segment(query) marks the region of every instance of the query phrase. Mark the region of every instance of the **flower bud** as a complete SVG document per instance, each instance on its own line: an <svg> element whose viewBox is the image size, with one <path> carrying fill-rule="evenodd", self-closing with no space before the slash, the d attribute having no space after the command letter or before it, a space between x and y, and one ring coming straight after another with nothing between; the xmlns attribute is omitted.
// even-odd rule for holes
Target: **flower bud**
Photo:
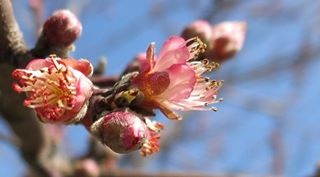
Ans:
<svg viewBox="0 0 320 177"><path fill-rule="evenodd" d="M90 159L84 159L77 162L75 168L75 176L80 177L98 177L100 175L100 171L99 166L94 160Z"/></svg>
<svg viewBox="0 0 320 177"><path fill-rule="evenodd" d="M127 111L118 111L114 112L111 112L104 115L91 126L91 131L102 143L106 145L114 151L118 153L128 153L140 149L146 140L148 136L148 129L145 123L135 114L131 112Z"/></svg>
<svg viewBox="0 0 320 177"><path fill-rule="evenodd" d="M54 12L52 16L46 21L43 27L43 34L44 36L51 45L60 46L68 46L72 44L80 35L82 30L82 26L80 21L78 19L71 11L67 10L59 10Z"/></svg>
<svg viewBox="0 0 320 177"><path fill-rule="evenodd" d="M239 51L240 51L243 45L245 37L246 30L246 26L247 26L245 22L223 22L212 27L212 31L211 46L212 46L207 53L207 58L211 60L216 62L221 63L232 57Z"/></svg>
<svg viewBox="0 0 320 177"><path fill-rule="evenodd" d="M181 35L185 40L195 37L199 37L202 42L204 42L210 49L210 40L212 36L212 32L210 23L204 20L197 20L186 27L183 31Z"/></svg>

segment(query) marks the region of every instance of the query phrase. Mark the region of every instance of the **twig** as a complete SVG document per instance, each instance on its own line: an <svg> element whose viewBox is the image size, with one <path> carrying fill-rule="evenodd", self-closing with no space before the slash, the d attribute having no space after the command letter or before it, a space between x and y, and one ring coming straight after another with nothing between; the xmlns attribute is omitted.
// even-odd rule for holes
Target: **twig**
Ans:
<svg viewBox="0 0 320 177"><path fill-rule="evenodd" d="M45 137L42 128L33 111L23 106L22 104L24 97L23 95L15 93L11 87L13 81L11 77L11 72L15 69L18 64L20 59L29 57L28 56L24 41L13 13L11 1L9 0L0 0L0 68L1 72L0 79L0 88L1 92L0 99L0 111L4 118L8 123L16 135L19 141L21 155L37 175L42 176L50 176L40 162L40 158L45 142Z"/></svg>
<svg viewBox="0 0 320 177"><path fill-rule="evenodd" d="M13 13L11 1L7 0L0 0L0 54L0 63L6 62L7 63L15 63L15 57L19 55L24 54L26 51L25 43Z"/></svg>
<svg viewBox="0 0 320 177"><path fill-rule="evenodd" d="M146 172L132 171L128 171L123 170L119 171L112 171L107 174L102 175L99 177L128 177L126 176L135 177L255 177L252 175L248 175L242 174L244 175L238 174L240 175L230 174L211 174L193 173L180 173L168 172L154 173ZM259 177L271 177L273 176L261 176ZM279 176L278 176L276 177L281 177Z"/></svg>

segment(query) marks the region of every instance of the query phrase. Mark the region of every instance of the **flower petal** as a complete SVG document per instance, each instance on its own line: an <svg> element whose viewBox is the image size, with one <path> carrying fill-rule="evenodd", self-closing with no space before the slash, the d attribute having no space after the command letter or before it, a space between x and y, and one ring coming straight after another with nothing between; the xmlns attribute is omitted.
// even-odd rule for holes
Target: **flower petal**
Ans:
<svg viewBox="0 0 320 177"><path fill-rule="evenodd" d="M160 51L159 57L154 67L154 71L162 71L166 69L175 64L181 64L185 63L189 59L190 53L186 45L186 41L182 38L181 37L173 36L168 39L164 44L161 50Z"/></svg>
<svg viewBox="0 0 320 177"><path fill-rule="evenodd" d="M176 36L172 36L168 38L164 43L161 49L160 50L159 56L160 58L164 55L163 54L173 49L179 48L180 47L186 44L186 42L182 37Z"/></svg>
<svg viewBox="0 0 320 177"><path fill-rule="evenodd" d="M138 62L139 68L141 72L146 72L150 70L150 65L147 60L146 55L146 53L139 53L136 57L136 61Z"/></svg>
<svg viewBox="0 0 320 177"><path fill-rule="evenodd" d="M196 82L196 78L194 70L187 65L176 64L172 66L166 71L169 73L170 83L169 87L166 90L163 94L159 95L161 98L165 98L167 100L178 100L188 98L193 90L193 88Z"/></svg>
<svg viewBox="0 0 320 177"><path fill-rule="evenodd" d="M51 66L53 64L52 60L42 59L34 59L26 66L26 70L39 70L43 68Z"/></svg>
<svg viewBox="0 0 320 177"><path fill-rule="evenodd" d="M64 65L70 66L76 70L80 71L81 72L86 76L91 76L93 72L93 67L89 61L85 59L83 59L77 60L72 58L68 58L66 59L60 60L60 62L66 64Z"/></svg>
<svg viewBox="0 0 320 177"><path fill-rule="evenodd" d="M93 92L93 85L91 81L85 76L76 70L74 70L73 73L77 79L78 81L76 87L76 92L75 109L78 109L79 111L80 107L82 107L86 100L88 100L92 94Z"/></svg>

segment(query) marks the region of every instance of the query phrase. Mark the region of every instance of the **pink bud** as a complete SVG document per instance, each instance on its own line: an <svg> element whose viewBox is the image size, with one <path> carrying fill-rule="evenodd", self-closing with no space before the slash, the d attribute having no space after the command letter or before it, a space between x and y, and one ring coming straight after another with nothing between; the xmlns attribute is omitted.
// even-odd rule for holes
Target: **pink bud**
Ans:
<svg viewBox="0 0 320 177"><path fill-rule="evenodd" d="M118 111L109 113L103 116L91 126L91 131L101 142L109 147L114 151L118 153L127 153L136 150L140 149L145 142L149 134L148 129L145 123L135 114L131 112L127 111Z"/></svg>
<svg viewBox="0 0 320 177"><path fill-rule="evenodd" d="M43 27L43 34L51 45L60 46L68 46L72 44L80 35L82 30L82 26L80 21L78 19L71 11L67 10L59 10L54 12L52 16L46 21Z"/></svg>
<svg viewBox="0 0 320 177"><path fill-rule="evenodd" d="M221 63L228 59L232 57L239 51L240 51L243 45L245 37L246 31L247 26L245 22L223 22L212 27L212 37L211 42L212 48L209 48L209 50L207 53L207 57L211 60L216 62Z"/></svg>
<svg viewBox="0 0 320 177"><path fill-rule="evenodd" d="M100 175L100 171L99 166L94 160L90 159L84 159L77 162L75 168L75 176L80 177L98 177Z"/></svg>
<svg viewBox="0 0 320 177"><path fill-rule="evenodd" d="M212 36L212 32L210 23L208 21L202 20L199 20L195 21L186 27L183 31L181 35L185 40L195 37L199 37L209 48L210 46L210 40Z"/></svg>

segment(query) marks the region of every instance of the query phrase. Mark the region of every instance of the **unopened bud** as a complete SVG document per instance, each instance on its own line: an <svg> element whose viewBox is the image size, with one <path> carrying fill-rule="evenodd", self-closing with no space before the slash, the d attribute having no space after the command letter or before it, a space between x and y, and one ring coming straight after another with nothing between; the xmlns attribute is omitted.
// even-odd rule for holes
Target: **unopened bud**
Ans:
<svg viewBox="0 0 320 177"><path fill-rule="evenodd" d="M195 37L199 37L203 43L204 42L209 48L210 46L210 40L212 36L212 32L210 23L204 20L197 20L186 27L183 31L181 35L181 37L182 37L187 40L188 39Z"/></svg>
<svg viewBox="0 0 320 177"><path fill-rule="evenodd" d="M91 131L101 142L109 147L114 151L118 153L128 153L132 151L140 149L146 140L149 134L148 129L145 123L135 114L131 112L127 111L117 111L115 112L111 112L104 115L91 126Z"/></svg>
<svg viewBox="0 0 320 177"><path fill-rule="evenodd" d="M98 177L100 174L100 170L98 165L94 160L90 159L85 159L77 162L75 168L75 176L80 177Z"/></svg>
<svg viewBox="0 0 320 177"><path fill-rule="evenodd" d="M43 27L43 34L44 36L51 45L60 46L68 46L72 44L80 35L82 30L82 26L80 21L78 19L71 11L67 10L59 10L54 12L52 16L46 21Z"/></svg>
<svg viewBox="0 0 320 177"><path fill-rule="evenodd" d="M246 32L246 28L247 26L245 22L223 22L212 27L212 30L211 47L205 56L209 59L216 62L221 63L232 57L239 51L240 51L243 45L245 37Z"/></svg>

